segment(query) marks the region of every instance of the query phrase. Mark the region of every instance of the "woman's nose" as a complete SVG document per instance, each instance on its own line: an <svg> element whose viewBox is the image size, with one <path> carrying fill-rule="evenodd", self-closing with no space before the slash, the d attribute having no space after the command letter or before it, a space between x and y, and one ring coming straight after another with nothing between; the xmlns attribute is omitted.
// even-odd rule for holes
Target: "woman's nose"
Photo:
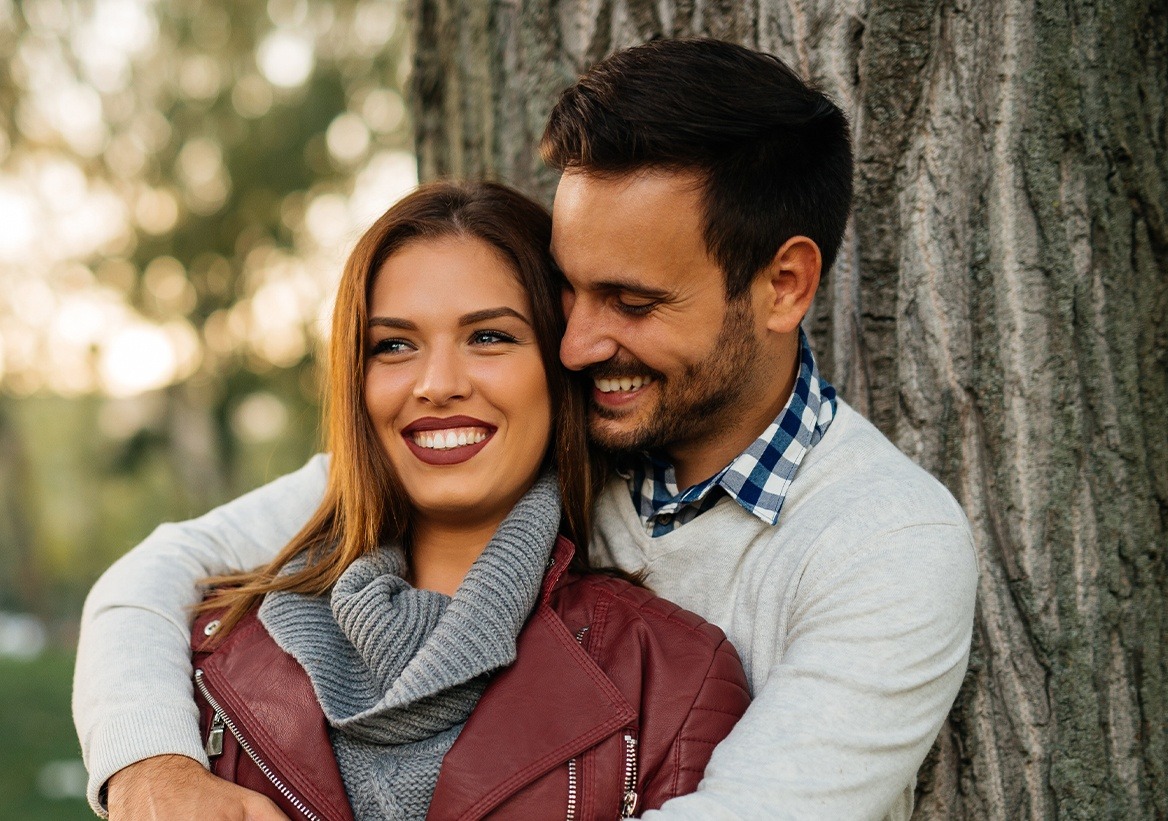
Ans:
<svg viewBox="0 0 1168 821"><path fill-rule="evenodd" d="M452 348L443 347L431 350L427 355L425 363L414 389L414 397L438 406L455 400L468 398L471 391L470 379L464 362L458 351Z"/></svg>

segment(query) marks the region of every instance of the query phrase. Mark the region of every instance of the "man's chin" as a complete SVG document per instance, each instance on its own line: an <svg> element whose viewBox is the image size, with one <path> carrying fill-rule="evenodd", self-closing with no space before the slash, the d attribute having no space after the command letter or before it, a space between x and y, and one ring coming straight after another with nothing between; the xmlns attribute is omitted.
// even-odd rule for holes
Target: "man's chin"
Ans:
<svg viewBox="0 0 1168 821"><path fill-rule="evenodd" d="M614 415L609 412L602 412L594 407L589 415L589 434L592 441L605 450L615 453L637 452L652 448L651 433L639 418L640 414L626 414Z"/></svg>

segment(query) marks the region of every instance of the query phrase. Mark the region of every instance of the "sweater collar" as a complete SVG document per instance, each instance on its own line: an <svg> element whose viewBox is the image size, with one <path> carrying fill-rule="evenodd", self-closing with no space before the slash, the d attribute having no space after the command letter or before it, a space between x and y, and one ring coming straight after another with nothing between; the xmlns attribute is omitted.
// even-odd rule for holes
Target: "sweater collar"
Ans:
<svg viewBox="0 0 1168 821"><path fill-rule="evenodd" d="M509 514L452 597L411 587L402 579L406 564L397 546L383 548L352 563L328 596L316 597L295 593L269 593L260 609L260 619L278 644L304 667L331 726L378 743L401 743L430 736L464 720L480 694L485 674L511 663L515 657L515 639L536 601L558 530L560 509L554 473L541 477Z"/></svg>

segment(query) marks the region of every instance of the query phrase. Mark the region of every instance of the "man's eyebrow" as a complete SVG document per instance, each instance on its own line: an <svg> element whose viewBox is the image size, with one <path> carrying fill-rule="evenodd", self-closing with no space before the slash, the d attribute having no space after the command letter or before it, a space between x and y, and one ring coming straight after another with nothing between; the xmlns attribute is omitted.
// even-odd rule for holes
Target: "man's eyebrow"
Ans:
<svg viewBox="0 0 1168 821"><path fill-rule="evenodd" d="M379 326L395 329L416 331L419 327L414 323L405 319L390 317L371 317L368 322L370 327Z"/></svg>
<svg viewBox="0 0 1168 821"><path fill-rule="evenodd" d="M654 288L638 282L617 277L613 277L596 281L589 283L589 288L593 290L608 291L620 291L641 297L661 300L670 296L671 292L664 289Z"/></svg>
<svg viewBox="0 0 1168 821"><path fill-rule="evenodd" d="M459 320L459 325L464 326L502 317L512 317L518 319L526 324L530 327L531 322L524 316L512 308L503 306L501 307L484 309L476 311L463 315Z"/></svg>

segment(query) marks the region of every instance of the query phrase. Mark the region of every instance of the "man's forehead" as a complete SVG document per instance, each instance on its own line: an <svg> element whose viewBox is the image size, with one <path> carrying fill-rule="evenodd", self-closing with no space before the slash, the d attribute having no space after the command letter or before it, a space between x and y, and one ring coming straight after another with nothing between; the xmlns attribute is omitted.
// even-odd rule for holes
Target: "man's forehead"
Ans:
<svg viewBox="0 0 1168 821"><path fill-rule="evenodd" d="M657 252L696 252L704 249L704 210L700 194L694 191L689 178L662 173L601 177L580 173L566 174L561 179L553 208L553 246L562 254L581 252L583 245L614 249L623 245L634 251L646 245L661 245Z"/></svg>
<svg viewBox="0 0 1168 821"><path fill-rule="evenodd" d="M562 175L553 212L552 253L570 283L595 287L594 282L613 288L622 281L632 289L657 290L675 288L692 275L712 275L720 279L722 274L708 254L704 236L704 210L691 173L656 170L635 171L621 175L599 175L575 171Z"/></svg>
<svg viewBox="0 0 1168 821"><path fill-rule="evenodd" d="M625 198L644 201L655 196L699 200L704 192L705 176L698 171L650 166L619 172L603 172L569 169L561 175L554 198L554 207L569 208L597 199L618 200Z"/></svg>

